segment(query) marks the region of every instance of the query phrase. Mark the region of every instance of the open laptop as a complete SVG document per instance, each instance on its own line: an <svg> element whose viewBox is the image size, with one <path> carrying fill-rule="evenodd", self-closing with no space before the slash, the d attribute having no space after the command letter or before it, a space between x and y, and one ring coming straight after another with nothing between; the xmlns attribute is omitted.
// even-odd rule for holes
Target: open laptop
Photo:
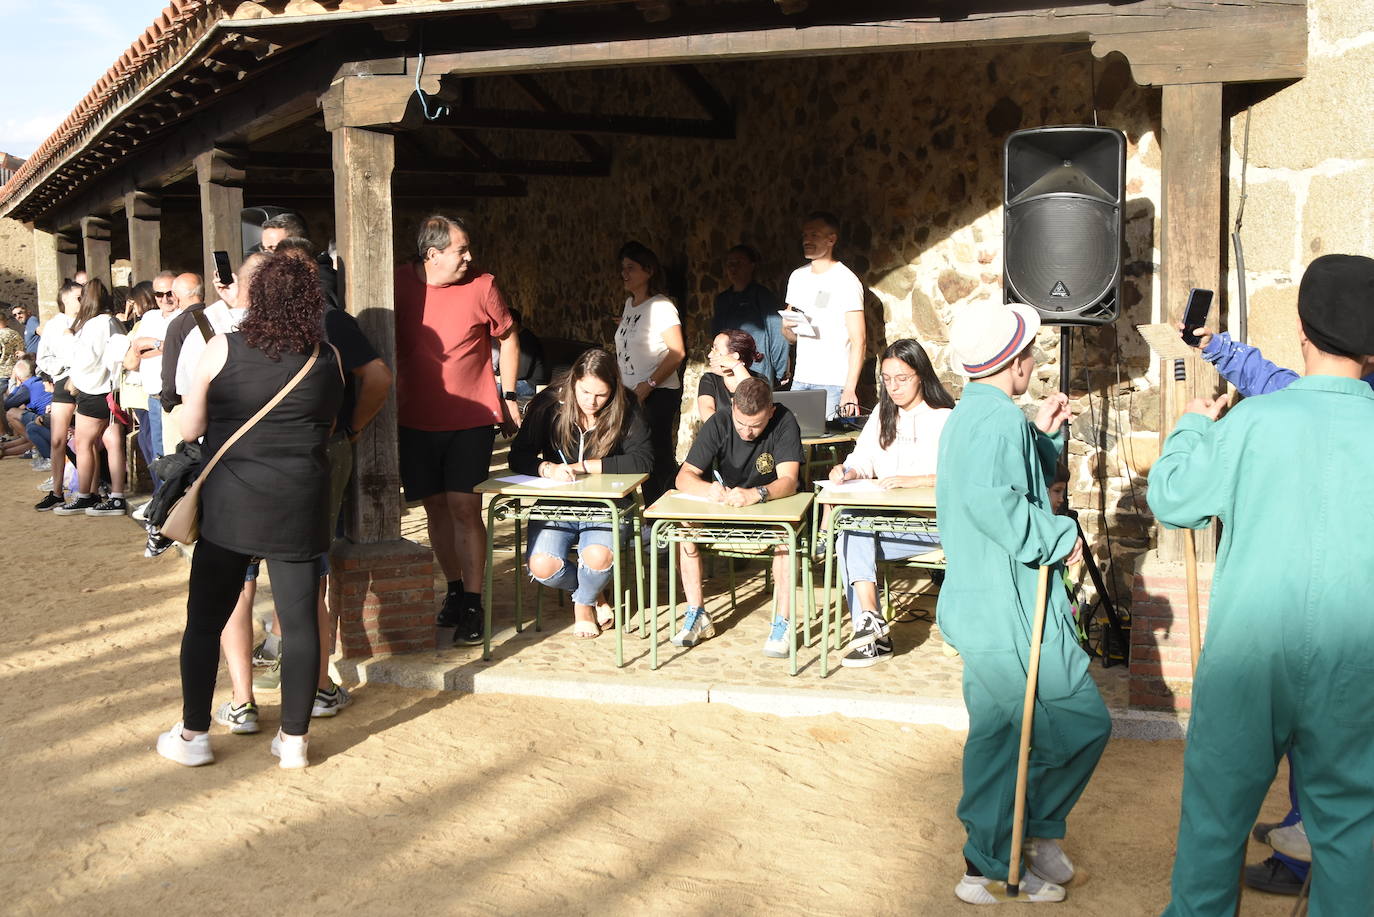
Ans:
<svg viewBox="0 0 1374 917"><path fill-rule="evenodd" d="M826 392L822 390L803 390L801 391L774 391L773 396L774 402L784 406L793 413L799 424L802 438L825 436L826 432Z"/></svg>

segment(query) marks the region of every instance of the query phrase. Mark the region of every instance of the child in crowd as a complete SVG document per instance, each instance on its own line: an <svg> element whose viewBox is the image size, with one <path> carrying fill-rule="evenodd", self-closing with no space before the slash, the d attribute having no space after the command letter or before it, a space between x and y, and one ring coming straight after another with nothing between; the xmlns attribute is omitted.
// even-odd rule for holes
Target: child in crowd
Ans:
<svg viewBox="0 0 1374 917"><path fill-rule="evenodd" d="M831 470L829 478L833 484L860 479L877 479L884 489L934 486L940 434L954 407L954 400L940 382L928 357L917 341L903 338L888 346L880 359L881 394L877 411L869 417L849 458ZM844 532L839 545L854 635L841 664L846 667L869 667L891 656L893 651L887 624L879 609L876 580L877 561L903 559L939 548L939 537L935 533L913 534Z"/></svg>
<svg viewBox="0 0 1374 917"><path fill-rule="evenodd" d="M583 353L565 376L534 397L510 450L509 465L514 472L558 480L572 480L579 474L649 473L653 467L653 450L644 411L635 395L623 385L614 355L593 348ZM531 576L545 585L572 593L575 619L574 637L593 638L612 623L608 608L603 621L596 617L596 599L613 575L613 536L608 523L570 521L529 523L528 565ZM566 558L574 541L578 546L578 564L572 566Z"/></svg>
<svg viewBox="0 0 1374 917"><path fill-rule="evenodd" d="M1032 425L1013 399L1027 392L1034 369L1033 343L1041 320L1027 307L980 300L964 308L953 320L950 337L955 367L970 378L940 437L936 484L937 511L948 566L938 603L938 623L945 640L959 651L964 663L963 690L970 721L963 762L963 792L957 812L966 830L965 873L954 891L961 900L973 904L995 903L1008 871L1022 704L1026 687L1039 567L1052 565L1039 674L1039 695L1030 763L1022 893L1032 902L1061 902L1075 869L1059 846L1068 815L1090 778L1110 734L1110 717L1088 670L1089 658L1079 645L1057 569L1080 558L1083 547L1073 520L1050 511L1047 484L1064 443L1061 428L1069 416L1067 395L1049 395Z"/></svg>
<svg viewBox="0 0 1374 917"><path fill-rule="evenodd" d="M784 407L774 404L769 384L760 378L749 378L736 388L731 409L716 411L700 431L675 479L677 490L731 506L748 506L797 493L803 454L798 420ZM715 634L713 624L704 607L701 560L696 545L682 544L680 553L683 590L688 603L683 628L671 638L674 645L688 647ZM790 612L793 587L785 547L774 553L773 570L776 591L775 614L762 654L771 658L788 658L790 651Z"/></svg>

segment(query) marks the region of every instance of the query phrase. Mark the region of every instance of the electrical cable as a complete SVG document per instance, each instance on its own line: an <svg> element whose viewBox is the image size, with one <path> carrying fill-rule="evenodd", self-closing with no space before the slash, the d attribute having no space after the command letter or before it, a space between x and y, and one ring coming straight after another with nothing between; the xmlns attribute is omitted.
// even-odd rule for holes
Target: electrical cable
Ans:
<svg viewBox="0 0 1374 917"><path fill-rule="evenodd" d="M432 113L429 104L429 96L421 89L421 80L423 75L425 58L422 43L418 53L419 60L415 78L415 93L419 98L422 108L422 112L427 121L434 121L447 116L450 112L449 106L437 101Z"/></svg>
<svg viewBox="0 0 1374 917"><path fill-rule="evenodd" d="M1248 194L1247 187L1251 108L1247 108L1242 153L1242 163L1240 189L1240 195L1232 238L1236 258L1238 305L1239 309L1238 336L1241 343L1248 343L1248 303L1243 250L1240 234L1244 209Z"/></svg>

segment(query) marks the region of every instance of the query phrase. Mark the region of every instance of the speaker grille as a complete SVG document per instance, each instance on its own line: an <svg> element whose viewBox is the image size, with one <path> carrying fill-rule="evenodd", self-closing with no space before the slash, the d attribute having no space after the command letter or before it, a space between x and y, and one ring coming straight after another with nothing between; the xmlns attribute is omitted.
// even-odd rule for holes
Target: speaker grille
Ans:
<svg viewBox="0 0 1374 917"><path fill-rule="evenodd" d="M1006 208L1005 280L1017 299L1044 312L1077 311L1092 305L1103 299L1115 286L1120 268L1119 231L1121 217L1118 207L1100 201L1073 197L1056 197L1031 200Z"/></svg>

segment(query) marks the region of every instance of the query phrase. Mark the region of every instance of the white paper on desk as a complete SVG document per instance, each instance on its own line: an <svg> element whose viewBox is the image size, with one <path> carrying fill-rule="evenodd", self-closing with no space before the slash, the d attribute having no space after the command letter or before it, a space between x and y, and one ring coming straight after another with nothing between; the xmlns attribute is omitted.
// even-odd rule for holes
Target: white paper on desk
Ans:
<svg viewBox="0 0 1374 917"><path fill-rule="evenodd" d="M565 481L541 478L541 477L517 474L496 479L504 483L537 488L551 488L565 486L576 483L576 481Z"/></svg>
<svg viewBox="0 0 1374 917"><path fill-rule="evenodd" d="M724 505L706 496L698 495L682 492L677 492L671 495L673 498L716 505Z"/></svg>
<svg viewBox="0 0 1374 917"><path fill-rule="evenodd" d="M837 484L828 480L822 482L822 486L831 491L838 492L872 492L884 490L877 479L856 479Z"/></svg>

